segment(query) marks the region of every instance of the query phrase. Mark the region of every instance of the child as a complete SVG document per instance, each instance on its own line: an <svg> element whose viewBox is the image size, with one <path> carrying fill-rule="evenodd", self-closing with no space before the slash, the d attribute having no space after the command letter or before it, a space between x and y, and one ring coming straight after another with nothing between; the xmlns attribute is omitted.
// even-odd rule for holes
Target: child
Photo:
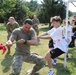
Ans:
<svg viewBox="0 0 76 75"><path fill-rule="evenodd" d="M51 50L54 48L53 39L49 40L48 46L50 51ZM52 63L55 67L56 66L56 62L57 62L55 57L52 61ZM51 22L50 30L54 27L51 21L52 21L52 18L50 18L50 24Z"/></svg>
<svg viewBox="0 0 76 75"><path fill-rule="evenodd" d="M66 26L66 21L64 21L63 25L64 23L63 29L63 33L66 40L68 44L69 45L72 39L72 25L71 27L69 20L68 22L67 31L66 33L66 28L65 24ZM68 58L68 51L66 57ZM66 36L66 34L67 34L67 35Z"/></svg>
<svg viewBox="0 0 76 75"><path fill-rule="evenodd" d="M56 58L57 57L66 52L67 52L67 45L68 45L65 39L64 37L63 39L62 31L63 33L63 29L60 25L61 18L58 16L56 16L52 18L52 23L54 27L50 30L44 33L39 36L38 37L38 38L43 39L51 39L52 37L54 44L54 49L51 50L47 52L45 56L45 60L47 61L49 69L49 73L48 71L47 75L54 75L54 73L52 69L52 59ZM42 36L46 34L49 34L51 36Z"/></svg>

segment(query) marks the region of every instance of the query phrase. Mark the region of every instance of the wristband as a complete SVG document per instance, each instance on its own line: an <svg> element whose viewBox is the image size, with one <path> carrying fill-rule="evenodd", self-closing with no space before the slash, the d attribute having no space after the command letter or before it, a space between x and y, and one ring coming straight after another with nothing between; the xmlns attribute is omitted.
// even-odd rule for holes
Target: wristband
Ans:
<svg viewBox="0 0 76 75"><path fill-rule="evenodd" d="M25 40L24 44L28 43L27 42L27 40Z"/></svg>

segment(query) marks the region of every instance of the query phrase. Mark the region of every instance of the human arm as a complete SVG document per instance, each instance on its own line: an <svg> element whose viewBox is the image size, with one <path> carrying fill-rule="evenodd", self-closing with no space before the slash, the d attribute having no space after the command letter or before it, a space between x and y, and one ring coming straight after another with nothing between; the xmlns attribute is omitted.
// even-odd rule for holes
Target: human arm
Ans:
<svg viewBox="0 0 76 75"><path fill-rule="evenodd" d="M6 46L12 46L13 43L15 39L14 38L11 38L6 42Z"/></svg>
<svg viewBox="0 0 76 75"><path fill-rule="evenodd" d="M31 40L27 40L23 39L18 40L18 43L23 44L33 45L37 45L37 37L32 37Z"/></svg>
<svg viewBox="0 0 76 75"><path fill-rule="evenodd" d="M12 46L12 45L14 41L15 39L16 41L17 36L17 32L18 31L14 30L11 35L9 39L6 43L7 46Z"/></svg>
<svg viewBox="0 0 76 75"><path fill-rule="evenodd" d="M34 29L32 27L28 33L27 34L29 35L27 35L29 39L23 39L23 38L19 40L18 39L18 43L23 44L33 45L37 45L37 37Z"/></svg>
<svg viewBox="0 0 76 75"><path fill-rule="evenodd" d="M39 39L51 39L50 35L47 34L49 33L45 32L38 36Z"/></svg>

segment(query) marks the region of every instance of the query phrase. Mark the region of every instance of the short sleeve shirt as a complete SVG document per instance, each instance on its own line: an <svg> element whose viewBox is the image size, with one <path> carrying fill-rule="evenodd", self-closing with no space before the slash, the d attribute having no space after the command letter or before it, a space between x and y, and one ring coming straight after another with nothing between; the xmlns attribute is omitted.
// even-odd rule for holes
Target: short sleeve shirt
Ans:
<svg viewBox="0 0 76 75"><path fill-rule="evenodd" d="M63 39L63 34L62 33L63 29L60 25L58 28L53 28L47 32L53 40L54 44L54 48L58 48L62 50L63 52L67 52L67 43L65 39Z"/></svg>
<svg viewBox="0 0 76 75"><path fill-rule="evenodd" d="M10 38L13 38L17 41L21 39L30 40L31 40L32 37L36 37L36 35L34 29L32 28L27 32L26 33L21 30L23 29L19 28L16 28L18 29L15 29L12 33ZM21 44L17 43L16 46L16 54L25 54L23 55L30 53L30 45L26 44Z"/></svg>
<svg viewBox="0 0 76 75"><path fill-rule="evenodd" d="M14 29L19 27L19 24L16 22L12 25L8 22L6 26L6 29L9 36L10 36L12 32Z"/></svg>
<svg viewBox="0 0 76 75"><path fill-rule="evenodd" d="M32 19L33 25L37 24L38 25L39 24L39 20L37 19L33 20L35 19Z"/></svg>
<svg viewBox="0 0 76 75"><path fill-rule="evenodd" d="M71 41L72 31L72 26L68 25L67 28L67 38L69 39L69 43ZM66 37L66 26L63 27L64 36Z"/></svg>

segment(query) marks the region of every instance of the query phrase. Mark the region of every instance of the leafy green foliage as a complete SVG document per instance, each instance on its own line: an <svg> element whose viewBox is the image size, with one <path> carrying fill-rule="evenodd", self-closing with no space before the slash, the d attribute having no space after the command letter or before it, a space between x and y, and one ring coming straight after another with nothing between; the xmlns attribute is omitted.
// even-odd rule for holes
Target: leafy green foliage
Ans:
<svg viewBox="0 0 76 75"><path fill-rule="evenodd" d="M15 0L0 0L0 15L4 15L6 13L11 12L14 8L15 4Z"/></svg>
<svg viewBox="0 0 76 75"><path fill-rule="evenodd" d="M39 18L41 22L48 23L50 18L50 17L57 16L61 16L62 19L64 19L66 15L65 16L66 12L66 7L63 2L62 0L56 0L58 1L52 0L43 0L40 12L38 15L39 15Z"/></svg>
<svg viewBox="0 0 76 75"><path fill-rule="evenodd" d="M8 13L11 13L12 10L14 10L15 2L15 0L0 0L0 19L2 23L3 19L4 21L6 17L4 16Z"/></svg>

